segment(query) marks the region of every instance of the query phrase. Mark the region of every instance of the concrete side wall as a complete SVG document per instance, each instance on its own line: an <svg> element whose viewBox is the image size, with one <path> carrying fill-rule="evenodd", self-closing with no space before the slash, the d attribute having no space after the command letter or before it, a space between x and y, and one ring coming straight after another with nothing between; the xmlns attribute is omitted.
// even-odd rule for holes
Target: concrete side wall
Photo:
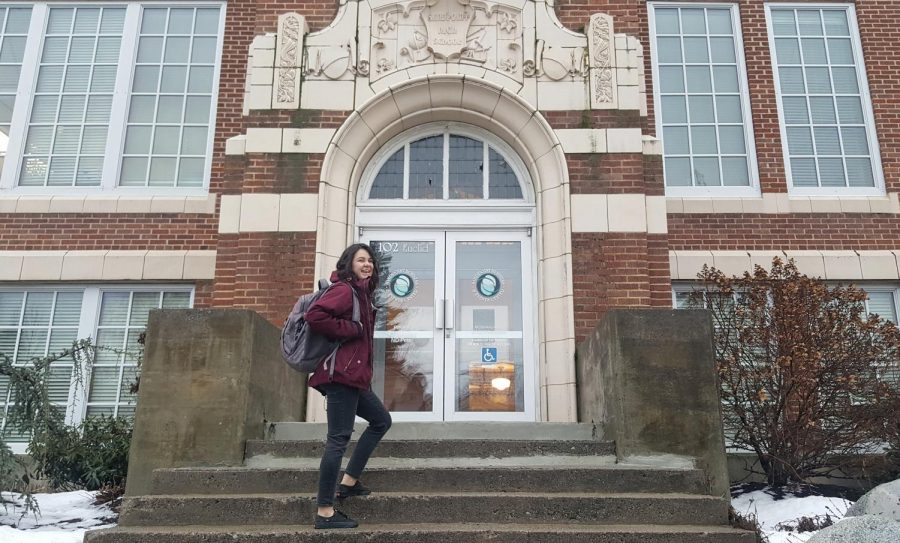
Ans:
<svg viewBox="0 0 900 543"><path fill-rule="evenodd" d="M164 310L151 312L148 328L127 483L127 495L147 494L150 490L152 469L198 465L242 465L246 440L263 438L267 421L302 421L306 394L305 376L290 369L282 360L278 348L280 331L257 314L248 310Z"/></svg>
<svg viewBox="0 0 900 543"><path fill-rule="evenodd" d="M692 457L698 466L708 472L710 494L725 496L728 492L728 475L721 418L718 379L714 368L711 316L705 311L644 310L610 310L600 321L597 327L577 348L578 396L579 421L603 424L606 438L616 440L618 458L635 460L666 455Z"/></svg>

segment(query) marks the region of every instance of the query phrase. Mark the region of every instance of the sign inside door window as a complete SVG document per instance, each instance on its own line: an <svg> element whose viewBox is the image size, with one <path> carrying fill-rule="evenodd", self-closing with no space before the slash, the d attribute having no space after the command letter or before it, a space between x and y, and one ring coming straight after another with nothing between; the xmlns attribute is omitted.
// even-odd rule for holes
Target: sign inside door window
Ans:
<svg viewBox="0 0 900 543"><path fill-rule="evenodd" d="M495 270L480 270L477 274L473 282L473 289L477 296L486 300L493 299L502 293L504 285L504 280L501 274Z"/></svg>
<svg viewBox="0 0 900 543"><path fill-rule="evenodd" d="M404 269L391 274L388 279L386 286L389 293L396 299L406 302L415 297L417 290L417 279L415 275L412 271Z"/></svg>
<svg viewBox="0 0 900 543"><path fill-rule="evenodd" d="M428 253L433 251L433 242L373 242L372 246L374 251L379 254L402 253Z"/></svg>

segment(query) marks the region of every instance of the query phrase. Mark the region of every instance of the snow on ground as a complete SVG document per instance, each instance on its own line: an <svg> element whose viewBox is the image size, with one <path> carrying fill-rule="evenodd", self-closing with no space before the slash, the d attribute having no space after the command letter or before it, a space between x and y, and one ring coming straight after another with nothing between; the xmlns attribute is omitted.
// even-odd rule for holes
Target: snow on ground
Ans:
<svg viewBox="0 0 900 543"><path fill-rule="evenodd" d="M805 517L823 520L827 514L834 523L841 520L853 502L842 498L813 495L805 495L809 492L801 492L801 497L789 491L774 492L770 487L743 493L733 491L732 506L742 516L755 515L760 526L770 543L797 543L806 542L816 532L803 532L789 531L790 528L796 529L798 519Z"/></svg>
<svg viewBox="0 0 900 543"><path fill-rule="evenodd" d="M85 530L113 526L117 516L105 505L98 506L93 505L95 492L77 491L49 494L35 494L41 512L37 517L31 512L22 518L23 508L9 503L5 511L0 505L0 543L81 543ZM2 492L3 499L21 504L17 494Z"/></svg>
<svg viewBox="0 0 900 543"><path fill-rule="evenodd" d="M86 529L114 526L116 515L105 505L93 505L95 492L78 491L52 494L35 494L41 513L36 519L33 513L21 518L22 508L10 505L5 512L0 508L0 543L81 543ZM834 521L841 520L852 502L841 498L810 495L809 489L798 493L787 491L776 491L767 487L749 491L735 486L732 504L736 511L742 515L755 514L770 543L802 543L807 541L815 532L786 531L787 527L796 527L797 520L803 517L815 517L824 518L827 514ZM2 497L11 501L16 495L4 492Z"/></svg>

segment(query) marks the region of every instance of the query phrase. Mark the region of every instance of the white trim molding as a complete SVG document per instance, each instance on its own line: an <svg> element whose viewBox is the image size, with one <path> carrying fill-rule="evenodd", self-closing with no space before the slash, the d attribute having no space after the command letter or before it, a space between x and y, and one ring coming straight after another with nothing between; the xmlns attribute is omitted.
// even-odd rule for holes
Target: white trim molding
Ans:
<svg viewBox="0 0 900 543"><path fill-rule="evenodd" d="M800 272L810 276L819 277L830 280L900 280L900 250L815 250L729 251L692 251L674 250L669 252L671 280L695 280L704 265L716 268L729 275L740 275L745 272L752 272L755 265L768 269L774 257L794 260Z"/></svg>
<svg viewBox="0 0 900 543"><path fill-rule="evenodd" d="M212 280L215 274L216 250L62 250L58 251L0 251L0 281L70 281L153 280Z"/></svg>
<svg viewBox="0 0 900 543"><path fill-rule="evenodd" d="M801 196L785 193L764 193L758 198L692 198L666 197L666 205L668 214L716 213L772 214L833 213L860 213L900 214L900 193L891 192L884 196L835 196L829 197Z"/></svg>
<svg viewBox="0 0 900 543"><path fill-rule="evenodd" d="M45 195L15 196L0 196L0 213L22 214L27 213L74 213L78 214L91 213L123 214L128 213L168 213L211 214L215 213L217 194L209 194L205 196L138 196L116 195L103 196L85 195L80 196L76 195L57 196Z"/></svg>

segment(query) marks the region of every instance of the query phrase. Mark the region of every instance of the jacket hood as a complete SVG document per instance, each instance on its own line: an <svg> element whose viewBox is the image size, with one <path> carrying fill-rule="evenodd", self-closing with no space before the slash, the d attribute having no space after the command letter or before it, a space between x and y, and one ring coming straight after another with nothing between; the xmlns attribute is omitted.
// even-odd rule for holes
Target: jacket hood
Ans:
<svg viewBox="0 0 900 543"><path fill-rule="evenodd" d="M359 279L355 279L347 281L349 283L361 292L371 292L375 290L376 282L371 278ZM337 270L336 270L331 273L330 280L333 284L342 281Z"/></svg>

